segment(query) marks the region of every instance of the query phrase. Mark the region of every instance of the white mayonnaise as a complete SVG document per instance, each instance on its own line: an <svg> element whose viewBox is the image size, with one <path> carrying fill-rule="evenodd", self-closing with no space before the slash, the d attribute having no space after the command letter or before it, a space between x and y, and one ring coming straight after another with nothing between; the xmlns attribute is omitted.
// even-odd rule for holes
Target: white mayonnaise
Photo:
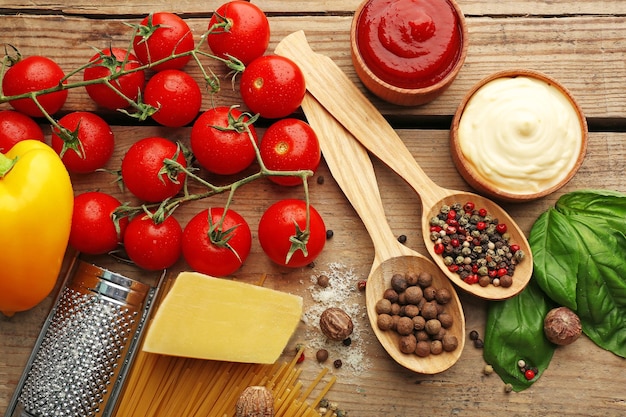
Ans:
<svg viewBox="0 0 626 417"><path fill-rule="evenodd" d="M462 154L485 181L510 194L532 194L552 187L567 176L576 163L583 141L583 132L575 107L564 93L546 82L535 78L519 76L514 78L504 77L489 82L479 89L468 102L460 119L458 137Z"/></svg>

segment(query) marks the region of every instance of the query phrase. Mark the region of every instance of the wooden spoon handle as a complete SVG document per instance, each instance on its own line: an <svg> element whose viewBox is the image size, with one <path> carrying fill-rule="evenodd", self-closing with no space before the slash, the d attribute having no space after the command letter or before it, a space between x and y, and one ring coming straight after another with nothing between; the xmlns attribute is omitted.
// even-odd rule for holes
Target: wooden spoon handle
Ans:
<svg viewBox="0 0 626 417"><path fill-rule="evenodd" d="M327 112L312 95L307 93L302 103L302 107L309 123L316 132L324 158L333 176L363 222L373 242L375 250L375 258L372 271L384 260L401 255L414 255L413 251L407 248L396 240L386 218L374 170L371 161L367 152L342 125Z"/></svg>
<svg viewBox="0 0 626 417"><path fill-rule="evenodd" d="M438 186L425 174L401 139L382 115L338 66L329 57L315 53L310 47L303 31L298 31L287 36L275 47L275 53L287 57L295 62L304 73L307 89L328 112L335 118L360 142L370 151L410 184L420 196L424 205L430 207L450 192Z"/></svg>

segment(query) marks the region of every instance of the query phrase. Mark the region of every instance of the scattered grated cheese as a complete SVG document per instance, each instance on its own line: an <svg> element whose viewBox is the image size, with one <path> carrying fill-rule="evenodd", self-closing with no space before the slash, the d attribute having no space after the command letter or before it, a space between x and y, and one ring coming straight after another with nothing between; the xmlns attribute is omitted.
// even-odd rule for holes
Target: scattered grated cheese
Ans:
<svg viewBox="0 0 626 417"><path fill-rule="evenodd" d="M303 314L303 320L306 325L306 333L307 345L312 351L311 358L315 361L315 353L320 349L326 349L329 353L329 359L322 365L334 370L333 361L339 358L342 362L342 366L339 370L347 370L358 376L371 367L371 362L367 357L365 353L368 337L371 333L364 298L364 293L358 290L357 283L362 277L357 276L352 269L348 268L344 265L336 262L328 265L328 269L310 277L312 285L308 287L309 293L313 301ZM351 317L354 327L350 346L346 346L341 342L329 340L322 333L319 326L319 319L322 312L330 307L338 307L344 310ZM317 284L317 276L323 274L329 276L329 285L325 289Z"/></svg>

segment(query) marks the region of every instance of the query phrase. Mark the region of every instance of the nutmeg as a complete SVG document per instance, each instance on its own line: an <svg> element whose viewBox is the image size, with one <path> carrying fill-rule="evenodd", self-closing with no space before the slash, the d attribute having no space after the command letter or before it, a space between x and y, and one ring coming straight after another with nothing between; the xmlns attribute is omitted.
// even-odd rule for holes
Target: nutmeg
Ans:
<svg viewBox="0 0 626 417"><path fill-rule="evenodd" d="M545 317L544 322L544 332L549 341L555 344L563 346L571 344L580 337L582 330L580 319L572 310L566 307L558 307L549 311Z"/></svg>
<svg viewBox="0 0 626 417"><path fill-rule="evenodd" d="M352 334L353 330L353 323L349 315L342 309L336 307L332 307L325 310L320 317L320 328L324 335L330 339L338 341L342 341Z"/></svg>
<svg viewBox="0 0 626 417"><path fill-rule="evenodd" d="M272 392L264 386L250 386L245 389L240 396L236 404L236 417L274 417L274 400Z"/></svg>

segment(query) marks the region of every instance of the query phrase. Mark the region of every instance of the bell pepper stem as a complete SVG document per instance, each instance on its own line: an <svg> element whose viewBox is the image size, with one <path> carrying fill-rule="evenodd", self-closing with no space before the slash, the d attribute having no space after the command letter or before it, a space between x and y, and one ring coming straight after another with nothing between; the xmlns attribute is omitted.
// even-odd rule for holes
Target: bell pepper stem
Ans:
<svg viewBox="0 0 626 417"><path fill-rule="evenodd" d="M15 164L16 163L18 158L16 157L13 159L10 158L1 153L0 154L0 178L3 178L11 169Z"/></svg>

